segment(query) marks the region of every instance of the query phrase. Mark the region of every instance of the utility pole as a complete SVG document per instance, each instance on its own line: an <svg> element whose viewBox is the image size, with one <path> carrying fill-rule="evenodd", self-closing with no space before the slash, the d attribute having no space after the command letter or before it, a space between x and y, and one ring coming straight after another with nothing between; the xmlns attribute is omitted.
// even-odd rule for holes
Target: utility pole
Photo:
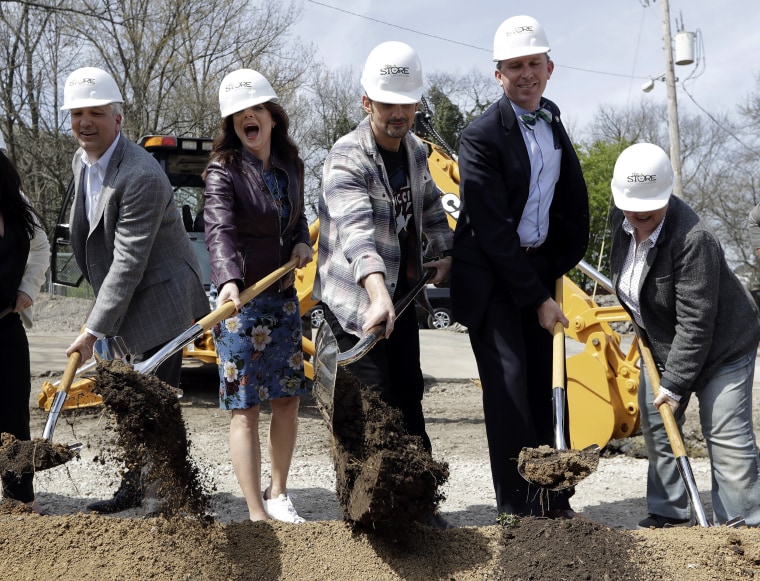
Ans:
<svg viewBox="0 0 760 581"><path fill-rule="evenodd" d="M661 6L666 67L665 68L665 80L667 92L668 108L668 119L671 163L674 171L674 186L673 193L679 197L683 197L680 145L680 134L677 107L676 78L675 79L672 39L671 34L669 4L668 0L660 0Z"/></svg>

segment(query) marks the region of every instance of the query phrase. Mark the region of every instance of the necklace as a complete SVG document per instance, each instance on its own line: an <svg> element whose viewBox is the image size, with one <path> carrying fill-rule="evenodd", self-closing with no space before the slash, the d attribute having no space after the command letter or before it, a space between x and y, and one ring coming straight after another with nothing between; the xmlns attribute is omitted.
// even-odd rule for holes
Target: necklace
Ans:
<svg viewBox="0 0 760 581"><path fill-rule="evenodd" d="M283 219L285 212L283 195L279 187L279 179L276 171L274 168L271 170L263 172L265 182L272 195L279 217Z"/></svg>

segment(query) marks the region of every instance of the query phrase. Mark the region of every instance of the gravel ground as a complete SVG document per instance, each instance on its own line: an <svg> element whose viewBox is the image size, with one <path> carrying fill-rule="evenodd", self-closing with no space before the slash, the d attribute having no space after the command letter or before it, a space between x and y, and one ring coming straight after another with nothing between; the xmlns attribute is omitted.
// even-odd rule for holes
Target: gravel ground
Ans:
<svg viewBox="0 0 760 581"><path fill-rule="evenodd" d="M453 524L481 526L493 524L496 515L483 422L479 388L471 381L437 382L429 382L424 400L425 412L435 455L451 464L451 477L445 488L446 499L441 509ZM57 427L56 438L67 442L80 441L86 444L80 460L37 475L37 488L41 499L56 515L81 510L94 499L107 498L118 484L120 466L112 462L108 450L114 439L109 419L99 407L89 411L68 413ZM218 409L216 367L192 361L185 363L182 386L186 394L181 403L190 438L193 458L217 488L213 505L216 520L227 523L246 518L246 508L230 463L227 439L229 421L227 413ZM630 438L619 443L628 455L616 453L601 459L598 470L577 487L573 507L613 528L634 529L639 519L646 515L645 490L646 460L642 458L641 438ZM335 479L329 452L329 434L316 407L310 399L304 399L299 425L299 434L289 482L300 511L309 520L340 519L340 511L334 492ZM31 343L36 334L76 332L85 320L91 301L84 299L65 299L42 293L36 303L35 326L30 335ZM692 457L691 462L704 503L709 512L710 466L705 458ZM41 382L57 378L33 378L32 405L32 434L41 433L47 414L35 406ZM269 419L268 407L262 407L261 435L265 437ZM695 449L700 448L695 427L690 423L686 428ZM265 480L268 476L268 457L265 449L263 455ZM124 514L138 516L141 509L134 509ZM79 492L73 496L67 495L72 487Z"/></svg>

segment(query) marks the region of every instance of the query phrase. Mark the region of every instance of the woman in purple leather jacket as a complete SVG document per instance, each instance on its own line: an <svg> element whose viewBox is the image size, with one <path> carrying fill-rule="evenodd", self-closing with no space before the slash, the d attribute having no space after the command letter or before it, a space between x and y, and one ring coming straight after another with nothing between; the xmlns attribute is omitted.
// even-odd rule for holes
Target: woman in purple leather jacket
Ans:
<svg viewBox="0 0 760 581"><path fill-rule="evenodd" d="M303 165L296 146L288 135L289 120L269 82L259 73L250 69L241 69L228 74L222 82L219 93L222 122L205 175L206 186L204 215L207 245L211 259L212 299L219 305L232 300L238 313L215 327L213 331L220 371L220 408L231 411L230 448L233 468L246 500L251 520L275 519L295 523L304 522L293 506L286 484L296 439L300 396L306 394L301 346L302 333L299 306L291 272L246 305L240 303L239 292L296 257L301 268L313 258L303 200ZM262 495L260 442L258 432L261 401L270 401L272 412L268 441L272 480Z"/></svg>

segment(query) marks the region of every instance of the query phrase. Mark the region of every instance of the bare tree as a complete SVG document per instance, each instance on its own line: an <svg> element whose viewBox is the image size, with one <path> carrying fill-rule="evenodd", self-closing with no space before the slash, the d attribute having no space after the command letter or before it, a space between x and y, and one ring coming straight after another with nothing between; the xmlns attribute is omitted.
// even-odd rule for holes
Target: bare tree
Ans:
<svg viewBox="0 0 760 581"><path fill-rule="evenodd" d="M485 75L474 70L464 74L456 74L440 71L433 71L426 75L427 86L438 88L449 100L458 106L463 115L465 125L472 121L485 111L490 104L498 100L504 93L492 75Z"/></svg>
<svg viewBox="0 0 760 581"><path fill-rule="evenodd" d="M361 91L358 74L350 68L343 68L332 71L322 64L314 68L311 72L309 84L305 88L304 99L311 114L301 116L297 121L297 134L307 171L306 202L316 216L316 202L322 182L322 167L328 152L337 140L354 129L364 117L360 99Z"/></svg>
<svg viewBox="0 0 760 581"><path fill-rule="evenodd" d="M0 129L6 137L9 154L22 176L25 192L30 198L48 230L54 222L70 171L70 160L74 149L72 140L61 133L56 74L63 59L75 50L62 36L65 23L58 12L22 3L1 3L0 8Z"/></svg>
<svg viewBox="0 0 760 581"><path fill-rule="evenodd" d="M53 223L71 173L70 164L76 145L69 132L67 116L60 111L61 83L74 68L96 65L112 73L125 97L125 134L132 139L151 133L209 136L219 127L218 88L224 74L236 68L253 67L268 77L295 120L308 113L297 90L304 84L304 73L311 68L314 51L289 37L289 31L299 14L297 3L273 3L262 0L167 0L159 3L148 0L62 0L16 1L0 0L0 128L6 136L10 153L25 180L25 188L49 227Z"/></svg>

